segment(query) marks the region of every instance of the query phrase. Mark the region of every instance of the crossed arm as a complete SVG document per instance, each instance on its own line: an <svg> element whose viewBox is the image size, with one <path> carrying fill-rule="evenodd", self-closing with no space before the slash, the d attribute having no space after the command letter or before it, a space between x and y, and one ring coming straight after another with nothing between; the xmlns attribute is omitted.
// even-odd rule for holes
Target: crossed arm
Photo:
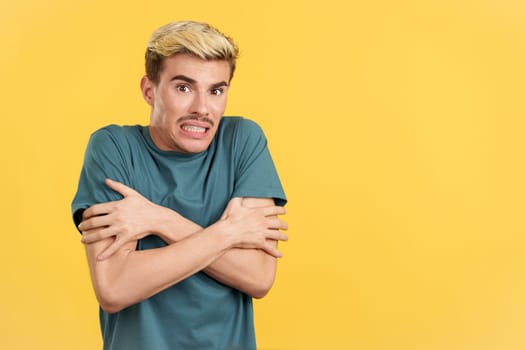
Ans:
<svg viewBox="0 0 525 350"><path fill-rule="evenodd" d="M287 228L286 223L276 217L284 213L284 209L274 205L273 200L261 198L233 198L220 220L207 228L203 228L173 211L150 202L138 193L120 183L108 180L107 185L124 196L123 200L95 205L83 212L83 220L79 227L82 231L95 292L102 308L109 312L115 312L145 299L175 284L201 270L217 280L257 298L265 295L272 286L275 274L276 258L282 256L277 249L277 241L288 238L278 230ZM153 233L168 243L167 247L139 251L135 249L137 240Z"/></svg>

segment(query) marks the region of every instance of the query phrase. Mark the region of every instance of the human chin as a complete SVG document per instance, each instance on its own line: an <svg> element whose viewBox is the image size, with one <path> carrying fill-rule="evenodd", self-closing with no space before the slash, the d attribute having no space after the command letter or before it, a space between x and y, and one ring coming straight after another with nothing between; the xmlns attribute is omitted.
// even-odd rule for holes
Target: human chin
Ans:
<svg viewBox="0 0 525 350"><path fill-rule="evenodd" d="M178 148L179 148L179 152L185 153L192 154L200 153L208 149L211 140L207 140L199 139L197 140L193 139L187 140L189 139L179 142L177 149Z"/></svg>

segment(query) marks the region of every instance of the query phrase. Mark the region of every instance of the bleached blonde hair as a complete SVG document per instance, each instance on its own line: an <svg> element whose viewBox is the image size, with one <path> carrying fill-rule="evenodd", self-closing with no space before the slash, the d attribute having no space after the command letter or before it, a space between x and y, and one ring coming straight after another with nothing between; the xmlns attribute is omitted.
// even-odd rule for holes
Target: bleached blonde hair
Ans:
<svg viewBox="0 0 525 350"><path fill-rule="evenodd" d="M161 27L154 31L148 43L145 56L146 73L149 79L156 84L158 83L162 69L163 62L165 58L181 53L193 55L204 60L227 60L230 66L230 81L233 76L238 55L238 48L231 38L228 37L215 28L206 23L191 21L179 21L169 23Z"/></svg>

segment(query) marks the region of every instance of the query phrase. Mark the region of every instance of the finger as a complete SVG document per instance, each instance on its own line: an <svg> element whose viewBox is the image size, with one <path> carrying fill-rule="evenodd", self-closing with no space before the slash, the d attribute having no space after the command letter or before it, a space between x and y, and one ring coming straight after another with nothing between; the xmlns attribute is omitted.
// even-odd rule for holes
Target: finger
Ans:
<svg viewBox="0 0 525 350"><path fill-rule="evenodd" d="M277 249L273 244L265 244L261 249L270 255L276 258L280 258L283 257L283 254L279 251Z"/></svg>
<svg viewBox="0 0 525 350"><path fill-rule="evenodd" d="M111 222L110 216L108 215L102 215L100 216L95 216L81 222L78 227L80 231L87 231L92 230L98 228L102 228L109 225Z"/></svg>
<svg viewBox="0 0 525 350"><path fill-rule="evenodd" d="M97 235L99 230L95 229L96 230L85 231L81 231L82 236L81 237L81 242L85 244L89 242L87 242L87 240L91 241L89 243L91 243L92 242L91 237L92 235L96 236Z"/></svg>
<svg viewBox="0 0 525 350"><path fill-rule="evenodd" d="M233 197L229 202L227 208L232 208L242 206L242 202L243 198L241 197Z"/></svg>
<svg viewBox="0 0 525 350"><path fill-rule="evenodd" d="M105 180L106 185L111 189L119 193L125 197L138 193L136 191L129 187L117 181L112 180L108 178L108 179Z"/></svg>
<svg viewBox="0 0 525 350"><path fill-rule="evenodd" d="M278 206L270 206L268 207L264 207L260 208L263 215L266 216L271 216L282 215L286 214L286 210L284 207Z"/></svg>
<svg viewBox="0 0 525 350"><path fill-rule="evenodd" d="M242 206L242 200L244 200L240 197L233 197L229 202L222 215L221 216L221 220L226 218L231 212L233 209L234 208L241 206Z"/></svg>
<svg viewBox="0 0 525 350"><path fill-rule="evenodd" d="M107 202L103 203L95 204L84 211L83 215L83 219L85 220L95 216L104 215L102 214L107 214L114 210L114 205L115 207L116 202Z"/></svg>
<svg viewBox="0 0 525 350"><path fill-rule="evenodd" d="M82 240L81 238L82 243L86 244L90 244L107 238L115 235L112 231L111 229L95 229L97 230L83 231L82 234Z"/></svg>
<svg viewBox="0 0 525 350"><path fill-rule="evenodd" d="M269 239L277 241L287 241L289 236L277 230L273 230L269 229L271 230L267 230L266 234L266 238Z"/></svg>
<svg viewBox="0 0 525 350"><path fill-rule="evenodd" d="M120 240L118 235L112 244L108 247L100 254L98 255L97 260L101 261L106 259L109 258L121 248L125 243L125 241L121 239Z"/></svg>
<svg viewBox="0 0 525 350"><path fill-rule="evenodd" d="M268 227L272 229L287 230L288 228L288 224L284 221L276 217L271 217L267 219L267 223Z"/></svg>

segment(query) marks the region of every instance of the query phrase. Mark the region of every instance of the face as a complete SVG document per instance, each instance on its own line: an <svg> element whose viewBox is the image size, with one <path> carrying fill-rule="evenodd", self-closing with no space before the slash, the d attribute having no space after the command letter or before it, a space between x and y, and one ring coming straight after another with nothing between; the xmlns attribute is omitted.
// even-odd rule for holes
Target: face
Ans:
<svg viewBox="0 0 525 350"><path fill-rule="evenodd" d="M225 110L230 76L230 66L226 60L212 60L208 61L186 54L177 54L164 60L158 83L156 85L145 76L141 82L141 90L146 101L151 107L150 134L155 144L162 150L184 153L198 153L207 149L217 130L221 118Z"/></svg>

